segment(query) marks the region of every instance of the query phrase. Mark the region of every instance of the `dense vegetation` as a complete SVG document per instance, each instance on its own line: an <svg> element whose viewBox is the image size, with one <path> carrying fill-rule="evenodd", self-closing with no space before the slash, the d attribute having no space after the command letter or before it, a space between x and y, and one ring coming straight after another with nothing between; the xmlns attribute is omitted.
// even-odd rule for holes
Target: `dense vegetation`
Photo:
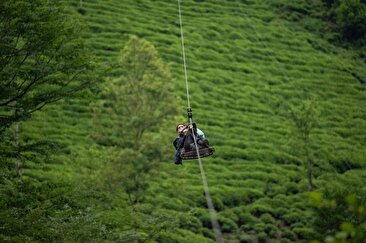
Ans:
<svg viewBox="0 0 366 243"><path fill-rule="evenodd" d="M179 22L176 2L163 0L147 1L143 0L67 1L67 7L54 1L19 1L1 1L0 123L0 239L5 242L50 241L104 241L211 242L215 239L205 201L198 167L196 161L186 161L181 167L173 164L174 151L171 143L175 136L175 124L185 120L186 98L181 55ZM194 119L216 149L215 156L203 159L210 190L224 237L229 242L306 242L313 240L334 242L359 241L365 238L366 221L366 116L365 7L365 3L359 0L339 1L254 1L183 0L182 7L189 80Z"/></svg>

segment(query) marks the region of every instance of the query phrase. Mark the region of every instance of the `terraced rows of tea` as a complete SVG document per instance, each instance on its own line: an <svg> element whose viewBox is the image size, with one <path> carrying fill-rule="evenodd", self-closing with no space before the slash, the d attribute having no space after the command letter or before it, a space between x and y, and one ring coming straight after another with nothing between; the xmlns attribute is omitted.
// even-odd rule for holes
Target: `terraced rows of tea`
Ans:
<svg viewBox="0 0 366 243"><path fill-rule="evenodd" d="M315 168L315 185L321 185L335 172L353 173L352 169L364 166L366 138L366 87L352 73L360 77L366 77L366 64L355 58L353 53L331 44L296 23L282 18L281 9L270 1L203 1L183 0L182 10L191 104L195 120L216 150L214 156L203 159L207 179L225 239L232 242L270 239L275 242L307 241L313 238L312 222L313 216L308 207L306 172L301 161L292 154L294 147L291 143L292 122L289 116L288 106L298 106L303 100L315 100L315 108L318 112L318 124L313 134L319 162L333 167ZM115 62L129 35L136 35L149 41L155 46L163 60L169 65L180 106L181 120L185 121L186 100L177 1L157 0L152 1L134 0L83 1L83 7L79 8L79 0L72 4L90 29L86 31L85 39L93 46L95 54L105 62ZM152 180L143 203L148 213L155 214L162 212L177 216L175 231L166 236L169 242L208 242L214 239L206 206L198 164L194 161L186 161L181 167L173 164L174 149L171 144L164 144L171 152L172 161L162 161L159 175ZM90 137L92 129L92 108L93 98L85 94L79 98L55 104L46 108L23 128L25 132L50 137L64 144L63 150L49 159L66 163L58 167L53 164L43 166L60 168L60 175L64 174L62 167L72 166L69 172L76 178L80 174L84 176L99 173L100 166L110 150L94 144ZM175 138L175 124L171 123L171 141ZM54 131L56 126L62 127L62 134Z"/></svg>

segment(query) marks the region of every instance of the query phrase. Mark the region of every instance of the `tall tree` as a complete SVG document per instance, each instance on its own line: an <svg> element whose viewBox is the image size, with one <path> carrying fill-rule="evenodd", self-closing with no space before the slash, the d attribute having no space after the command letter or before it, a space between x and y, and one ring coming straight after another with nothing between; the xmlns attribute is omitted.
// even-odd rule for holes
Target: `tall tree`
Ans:
<svg viewBox="0 0 366 243"><path fill-rule="evenodd" d="M148 238L152 239L173 222L171 218L167 219L145 214L139 210L138 206L144 199L145 192L149 186L149 179L157 174L160 160L166 157L164 149L171 146L171 141L168 142L167 129L168 124L173 119L177 112L177 103L169 70L150 42L131 35L121 52L116 69L121 77L114 79L108 79L99 99L94 106L94 131L93 136L100 145L113 146L110 150L110 157L104 167L102 179L106 190L112 190L114 194L120 190L126 195L126 201L130 206L132 218L129 227L134 240L144 240Z"/></svg>
<svg viewBox="0 0 366 243"><path fill-rule="evenodd" d="M294 148L295 154L305 166L308 184L308 191L312 191L314 187L313 180L313 170L315 165L314 152L312 148L313 143L311 139L311 135L314 128L317 124L317 112L315 108L315 101L305 101L298 107L290 107L290 116L293 123L293 134Z"/></svg>
<svg viewBox="0 0 366 243"><path fill-rule="evenodd" d="M109 175L110 183L123 186L132 207L142 200L144 190L148 187L147 180L153 173L158 165L158 161L164 157L164 148L172 144L166 141L166 121L173 118L177 112L177 99L174 94L172 82L169 70L151 43L132 35L125 45L118 60L118 70L120 78L107 80L105 87L101 94L101 99L94 105L94 121L95 131L93 135L97 142L103 145L118 147L118 151L111 156L110 163L106 165L106 169L111 168Z"/></svg>
<svg viewBox="0 0 366 243"><path fill-rule="evenodd" d="M101 94L101 99L94 108L94 124L96 128L95 137L98 142L107 145L114 145L141 150L143 137L146 133L159 130L166 119L177 113L177 99L174 95L173 86L170 73L168 68L158 56L157 52L151 43L135 36L131 36L122 51L118 61L118 68L120 72L120 78L107 80L105 87Z"/></svg>
<svg viewBox="0 0 366 243"><path fill-rule="evenodd" d="M14 122L27 119L34 112L45 106L87 86L90 81L86 75L92 68L92 60L80 36L80 29L75 18L69 10L56 0L39 0L35 1L17 0L2 0L0 4L0 131L9 126Z"/></svg>

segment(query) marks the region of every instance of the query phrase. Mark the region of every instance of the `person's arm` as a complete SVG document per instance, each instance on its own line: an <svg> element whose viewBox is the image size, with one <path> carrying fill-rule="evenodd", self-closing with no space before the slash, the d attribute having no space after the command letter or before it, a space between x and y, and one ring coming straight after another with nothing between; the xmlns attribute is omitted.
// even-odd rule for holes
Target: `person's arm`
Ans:
<svg viewBox="0 0 366 243"><path fill-rule="evenodd" d="M177 149L178 143L179 138L176 138L173 142L173 146Z"/></svg>
<svg viewBox="0 0 366 243"><path fill-rule="evenodd" d="M193 128L194 133L197 137L197 127L196 123L193 123L189 125L189 128L192 129Z"/></svg>

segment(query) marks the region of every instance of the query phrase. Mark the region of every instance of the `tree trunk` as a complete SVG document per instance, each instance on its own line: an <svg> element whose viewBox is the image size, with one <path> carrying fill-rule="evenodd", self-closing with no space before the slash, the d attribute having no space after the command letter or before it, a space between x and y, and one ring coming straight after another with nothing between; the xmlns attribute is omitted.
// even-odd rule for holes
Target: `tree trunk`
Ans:
<svg viewBox="0 0 366 243"><path fill-rule="evenodd" d="M16 162L17 178L20 179L21 179L22 175L21 166L20 152L19 145L19 122L16 122L15 125L14 138L16 154Z"/></svg>
<svg viewBox="0 0 366 243"><path fill-rule="evenodd" d="M310 192L312 191L314 186L313 185L312 176L313 178L313 165L314 165L312 156L310 154L309 147L309 136L306 136L304 140L306 148L305 146L307 165L307 173L308 187L308 191Z"/></svg>
<svg viewBox="0 0 366 243"><path fill-rule="evenodd" d="M308 167L307 172L308 186L308 190L309 192L313 190L314 184L313 186L312 176L313 168L313 164L312 164Z"/></svg>
<svg viewBox="0 0 366 243"><path fill-rule="evenodd" d="M135 209L134 204L135 206L133 199L132 201L131 193L129 192L125 192L127 193L131 208L132 212L135 212Z"/></svg>
<svg viewBox="0 0 366 243"><path fill-rule="evenodd" d="M83 0L80 0L80 8L84 7L82 6L83 4Z"/></svg>

